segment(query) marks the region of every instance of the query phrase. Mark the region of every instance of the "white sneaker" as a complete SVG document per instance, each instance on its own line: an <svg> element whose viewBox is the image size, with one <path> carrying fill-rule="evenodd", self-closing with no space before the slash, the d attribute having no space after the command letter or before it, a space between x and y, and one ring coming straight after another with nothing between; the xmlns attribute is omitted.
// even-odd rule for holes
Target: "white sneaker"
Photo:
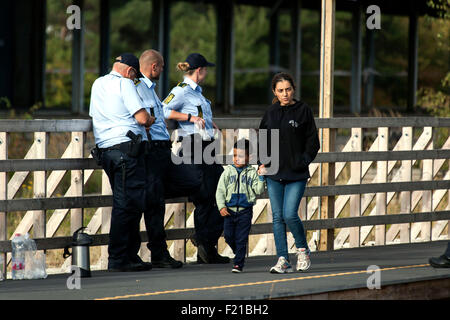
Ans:
<svg viewBox="0 0 450 320"><path fill-rule="evenodd" d="M309 254L305 248L299 248L301 249L297 249L296 255L297 253L297 259L296 270L299 271L305 271L309 269L311 265Z"/></svg>
<svg viewBox="0 0 450 320"><path fill-rule="evenodd" d="M270 269L270 273L292 273L293 271L292 267L288 261L283 257L281 255L281 258L280 256L276 265Z"/></svg>

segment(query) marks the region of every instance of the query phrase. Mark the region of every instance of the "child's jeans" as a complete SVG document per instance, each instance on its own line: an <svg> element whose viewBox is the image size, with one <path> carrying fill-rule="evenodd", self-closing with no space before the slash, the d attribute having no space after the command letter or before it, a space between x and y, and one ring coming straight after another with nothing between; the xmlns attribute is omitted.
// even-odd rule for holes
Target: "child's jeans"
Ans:
<svg viewBox="0 0 450 320"><path fill-rule="evenodd" d="M251 225L253 210L252 206L249 208L243 209L237 213L227 208L227 210L231 215L224 218L224 235L226 243L230 246L233 251L235 255L234 261L234 265L237 265L242 268L244 267L244 262L247 251L248 238Z"/></svg>

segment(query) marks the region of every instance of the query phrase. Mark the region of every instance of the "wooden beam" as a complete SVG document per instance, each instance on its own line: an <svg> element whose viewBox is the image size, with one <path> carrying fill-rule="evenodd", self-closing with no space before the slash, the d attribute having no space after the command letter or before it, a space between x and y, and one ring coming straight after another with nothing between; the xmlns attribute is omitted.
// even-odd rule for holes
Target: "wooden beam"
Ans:
<svg viewBox="0 0 450 320"><path fill-rule="evenodd" d="M301 28L301 10L302 0L292 0L291 23L291 30L290 53L290 65L291 73L294 79L296 86L295 97L298 101L301 96L301 84L302 86L301 77L301 39L302 35Z"/></svg>
<svg viewBox="0 0 450 320"><path fill-rule="evenodd" d="M42 199L46 198L47 191L47 186L46 171L35 171L33 174L33 198ZM46 208L42 208L34 211L33 214L33 238L40 238L45 237L46 233ZM48 134L44 132L35 132L35 141L37 145L35 156L36 159L43 159L47 158Z"/></svg>
<svg viewBox="0 0 450 320"><path fill-rule="evenodd" d="M365 67L363 79L364 85L364 106L366 110L367 110L373 107L374 78L374 75L371 73L374 71L375 63L375 30L366 29L365 50Z"/></svg>
<svg viewBox="0 0 450 320"><path fill-rule="evenodd" d="M220 1L216 3L217 29L217 44L216 79L216 105L225 113L229 113L232 111L234 104L234 52L235 48L234 39L234 0L232 1Z"/></svg>
<svg viewBox="0 0 450 320"><path fill-rule="evenodd" d="M0 159L8 159L8 143L9 135L5 132L0 132ZM0 172L0 201L7 200L7 196L8 190L7 191L8 183L8 178L6 172ZM7 212L3 211L4 212L0 212L0 241L6 241L8 236L7 229ZM6 276L7 255L1 251L0 257L3 261L2 269L0 267L0 278L5 280Z"/></svg>
<svg viewBox="0 0 450 320"><path fill-rule="evenodd" d="M352 16L352 55L351 78L350 103L351 107L351 112L355 114L361 114L361 90L362 72L361 68L362 60L362 22L361 15L362 15L360 2L356 2L353 9Z"/></svg>
<svg viewBox="0 0 450 320"><path fill-rule="evenodd" d="M162 98L168 94L169 90L170 53L170 14L171 0L153 0L152 3L153 8L152 11L152 27L151 44L152 48L160 52L164 59L165 66L158 82L158 86L157 88L159 97Z"/></svg>
<svg viewBox="0 0 450 320"><path fill-rule="evenodd" d="M80 6L81 22L81 28L72 30L73 35L72 46L72 113L77 114L82 114L84 111L84 54L84 0L76 0L74 4Z"/></svg>
<svg viewBox="0 0 450 320"><path fill-rule="evenodd" d="M388 150L389 134L389 128L383 127L378 128L378 151L384 151ZM387 215L387 209L386 200L387 196L386 192L376 193L376 215ZM378 183L386 183L388 176L388 161L384 161L380 162L377 162L377 174L376 178ZM378 245L385 245L386 233L386 229L384 225L380 225L375 227L375 243Z"/></svg>
<svg viewBox="0 0 450 320"><path fill-rule="evenodd" d="M72 191L70 196L83 196L84 182L83 175L83 170L71 170L71 187ZM84 156L84 146L85 134L82 132L72 132L72 157L83 158ZM83 208L71 208L70 213L70 230L71 234L83 226Z"/></svg>
<svg viewBox="0 0 450 320"><path fill-rule="evenodd" d="M333 88L334 66L334 38L335 16L335 0L322 0L321 19L321 40L320 63L320 85L319 118L333 118ZM320 184L324 186L334 185L335 181L335 163L325 163L320 166L319 175ZM321 152L329 152L334 151L335 143L335 130L325 129L321 129L319 132L321 148ZM321 198L320 203L320 218L325 219L334 218L334 196L326 196ZM320 232L319 250L332 250L334 242L334 229L327 229Z"/></svg>
<svg viewBox="0 0 450 320"><path fill-rule="evenodd" d="M409 20L408 43L408 87L407 110L409 112L413 112L415 108L417 100L416 96L418 77L418 18L417 11L413 9L416 7L415 2L413 0Z"/></svg>
<svg viewBox="0 0 450 320"><path fill-rule="evenodd" d="M367 128L390 127L403 127L407 126L414 127L450 127L450 117L446 118L426 117L401 117L397 118L375 117L341 117L337 118L315 118L317 128L343 129L357 127ZM68 132L79 131L88 132L92 131L92 121L85 119L61 120L10 120L0 119L0 128L5 132L64 132ZM220 128L241 129L258 129L261 119L259 118L227 118L215 117L214 121Z"/></svg>
<svg viewBox="0 0 450 320"><path fill-rule="evenodd" d="M362 163L355 161L350 163L350 170L351 172L350 183L354 185L361 184L362 180ZM351 151L362 152L362 147L363 141L362 130L361 128L352 128L352 136ZM362 215L361 207L361 194L350 195L350 217L357 217ZM360 228L356 227L350 229L350 247L359 247L360 243Z"/></svg>
<svg viewBox="0 0 450 320"><path fill-rule="evenodd" d="M107 74L110 69L110 57L111 53L110 42L110 0L100 0L100 62L99 75L102 76Z"/></svg>
<svg viewBox="0 0 450 320"><path fill-rule="evenodd" d="M278 71L280 63L280 44L279 21L279 11L276 7L269 16L269 57L268 94L268 100L271 101L273 97L273 94L271 86L271 82L273 77Z"/></svg>

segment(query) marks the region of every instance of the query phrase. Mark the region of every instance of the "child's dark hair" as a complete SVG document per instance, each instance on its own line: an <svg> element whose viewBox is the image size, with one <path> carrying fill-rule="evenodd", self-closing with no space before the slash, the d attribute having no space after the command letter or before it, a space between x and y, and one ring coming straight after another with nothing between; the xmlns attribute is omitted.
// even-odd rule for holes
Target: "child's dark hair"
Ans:
<svg viewBox="0 0 450 320"><path fill-rule="evenodd" d="M250 152L250 144L249 140L245 139L239 139L234 145L234 149L246 150L245 151L246 156L249 156Z"/></svg>

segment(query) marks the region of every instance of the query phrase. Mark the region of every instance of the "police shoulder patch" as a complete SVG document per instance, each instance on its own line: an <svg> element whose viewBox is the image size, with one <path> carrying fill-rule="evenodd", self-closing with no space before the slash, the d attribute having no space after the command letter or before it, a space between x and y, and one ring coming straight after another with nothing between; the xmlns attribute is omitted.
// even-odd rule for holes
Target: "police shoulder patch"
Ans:
<svg viewBox="0 0 450 320"><path fill-rule="evenodd" d="M169 102L173 99L175 95L172 93L170 93L163 102L164 103L166 104L171 103Z"/></svg>
<svg viewBox="0 0 450 320"><path fill-rule="evenodd" d="M187 83L181 82L180 83L179 82L177 86L182 87L183 88L187 86Z"/></svg>
<svg viewBox="0 0 450 320"><path fill-rule="evenodd" d="M134 82L135 85L138 85L141 81L139 79L135 79Z"/></svg>

